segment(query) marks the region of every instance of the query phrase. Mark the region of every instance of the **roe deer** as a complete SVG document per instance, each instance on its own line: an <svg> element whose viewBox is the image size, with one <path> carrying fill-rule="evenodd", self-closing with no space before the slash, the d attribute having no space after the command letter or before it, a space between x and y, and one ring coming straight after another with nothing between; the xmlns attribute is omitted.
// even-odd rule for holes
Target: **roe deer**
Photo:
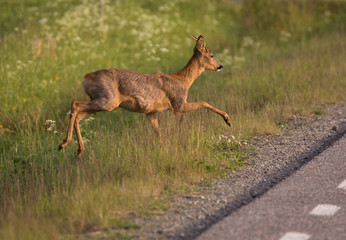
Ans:
<svg viewBox="0 0 346 240"><path fill-rule="evenodd" d="M203 108L209 109L222 116L225 122L230 126L230 118L226 113L212 106L205 102L187 102L188 90L195 80L203 71L208 70L221 71L223 67L215 58L213 54L207 46L203 36L196 37L190 36L197 41L193 51L193 55L185 67L177 73L169 74L157 73L147 74L121 69L104 69L85 75L82 81L85 91L90 97L91 101L73 101L71 105L70 120L67 132L67 136L58 147L58 151L67 146L72 141L72 132L74 127L78 142L79 147L76 158L81 158L85 149L79 125L80 119L86 115L102 111L112 111L119 107L134 112L145 113L155 132L161 140L161 134L156 113L166 110L170 110L176 115Z"/></svg>

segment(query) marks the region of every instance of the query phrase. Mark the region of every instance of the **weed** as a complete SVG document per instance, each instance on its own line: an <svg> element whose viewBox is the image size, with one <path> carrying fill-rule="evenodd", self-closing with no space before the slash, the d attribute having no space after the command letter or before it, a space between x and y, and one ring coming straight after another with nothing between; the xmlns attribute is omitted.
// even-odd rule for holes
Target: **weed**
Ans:
<svg viewBox="0 0 346 240"><path fill-rule="evenodd" d="M312 111L313 114L318 115L324 115L327 113L322 109L316 109Z"/></svg>
<svg viewBox="0 0 346 240"><path fill-rule="evenodd" d="M140 227L139 225L131 223L132 222L126 221L122 221L118 219L111 219L110 221L110 225L115 228L125 229L128 230L135 229L139 229Z"/></svg>

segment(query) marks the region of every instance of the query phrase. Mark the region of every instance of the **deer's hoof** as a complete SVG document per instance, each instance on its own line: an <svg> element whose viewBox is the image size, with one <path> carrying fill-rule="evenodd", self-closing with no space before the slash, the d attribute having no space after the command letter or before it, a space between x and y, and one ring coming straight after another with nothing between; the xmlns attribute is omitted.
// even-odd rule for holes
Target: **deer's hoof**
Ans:
<svg viewBox="0 0 346 240"><path fill-rule="evenodd" d="M225 123L230 127L231 127L231 121L228 115L227 114L224 118Z"/></svg>
<svg viewBox="0 0 346 240"><path fill-rule="evenodd" d="M58 147L58 151L61 151L59 150L63 149L62 145L61 143Z"/></svg>
<svg viewBox="0 0 346 240"><path fill-rule="evenodd" d="M76 157L76 160L80 160L81 159L84 152L84 150L82 150L78 149L75 159Z"/></svg>

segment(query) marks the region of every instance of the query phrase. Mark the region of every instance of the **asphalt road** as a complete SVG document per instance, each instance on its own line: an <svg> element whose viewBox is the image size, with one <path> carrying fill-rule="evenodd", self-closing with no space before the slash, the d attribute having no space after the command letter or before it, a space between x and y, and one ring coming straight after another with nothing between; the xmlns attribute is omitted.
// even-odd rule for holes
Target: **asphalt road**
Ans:
<svg viewBox="0 0 346 240"><path fill-rule="evenodd" d="M201 240L212 239L229 239L244 240L248 239L281 240L305 240L310 239L323 240L327 239L334 240L346 240L346 134L330 147L307 163L285 180L281 182L257 199L246 205L212 226L195 239Z"/></svg>

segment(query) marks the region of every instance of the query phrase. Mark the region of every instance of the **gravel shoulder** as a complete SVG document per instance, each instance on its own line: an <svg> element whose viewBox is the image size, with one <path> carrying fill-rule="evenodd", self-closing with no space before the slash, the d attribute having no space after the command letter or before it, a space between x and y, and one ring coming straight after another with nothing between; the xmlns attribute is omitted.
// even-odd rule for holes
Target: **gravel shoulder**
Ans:
<svg viewBox="0 0 346 240"><path fill-rule="evenodd" d="M135 237L130 239L192 239L196 237L209 227L220 220L263 194L272 187L286 178L299 168L326 149L334 142L342 137L346 132L346 102L328 107L323 115L312 115L308 117L298 117L281 126L282 130L280 134L269 136L251 143L255 150L252 157L248 161L249 165L245 165L240 170L228 173L226 177L217 180L210 186L200 187L199 194L191 196L180 196L172 200L170 208L161 216L133 217L132 222L142 227L135 232ZM124 235L130 236L134 232L124 231Z"/></svg>

